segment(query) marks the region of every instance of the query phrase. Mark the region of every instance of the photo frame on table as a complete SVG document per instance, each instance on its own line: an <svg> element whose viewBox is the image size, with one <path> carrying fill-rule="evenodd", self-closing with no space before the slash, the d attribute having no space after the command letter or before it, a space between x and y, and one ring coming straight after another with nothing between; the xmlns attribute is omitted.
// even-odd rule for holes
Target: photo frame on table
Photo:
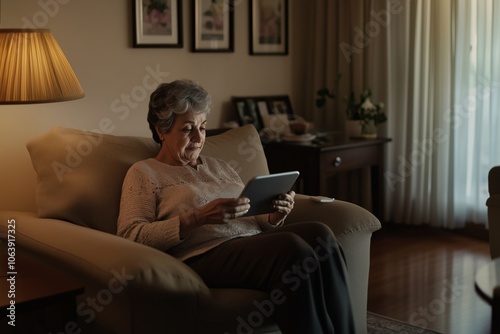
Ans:
<svg viewBox="0 0 500 334"><path fill-rule="evenodd" d="M286 115L289 120L291 120L295 118L289 97L286 95L281 95L277 96L270 96L267 98L267 102L269 114L276 115Z"/></svg>
<svg viewBox="0 0 500 334"><path fill-rule="evenodd" d="M252 55L288 55L288 0L249 0L249 16L250 28L249 26L250 38L249 53Z"/></svg>
<svg viewBox="0 0 500 334"><path fill-rule="evenodd" d="M250 97L233 97L233 103L235 107L238 117L239 123L241 126L245 125L250 124L254 125L257 130L261 130L263 127L262 119L260 114L259 105L256 98Z"/></svg>
<svg viewBox="0 0 500 334"><path fill-rule="evenodd" d="M136 48L149 48L153 47L164 48L183 48L182 19L182 0L133 0L133 19L134 24L133 39L133 46Z"/></svg>
<svg viewBox="0 0 500 334"><path fill-rule="evenodd" d="M269 127L269 123L278 120L280 124L295 119L295 118L289 98L287 95L278 95L274 96L257 96L235 97L232 98L233 104L238 115L239 125L253 124L259 131L265 127Z"/></svg>
<svg viewBox="0 0 500 334"><path fill-rule="evenodd" d="M234 0L192 0L192 52L234 52Z"/></svg>

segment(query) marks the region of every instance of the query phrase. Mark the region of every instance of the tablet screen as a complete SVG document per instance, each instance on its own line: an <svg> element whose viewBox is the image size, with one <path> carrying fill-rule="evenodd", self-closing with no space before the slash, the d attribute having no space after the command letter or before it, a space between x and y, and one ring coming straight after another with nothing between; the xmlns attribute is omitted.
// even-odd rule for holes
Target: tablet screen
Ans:
<svg viewBox="0 0 500 334"><path fill-rule="evenodd" d="M250 216L274 212L275 210L272 205L272 201L280 194L286 193L291 190L295 182L299 175L299 171L292 171L290 172L279 173L255 177L248 182L241 194L240 197L246 197L250 199L250 209L245 216Z"/></svg>

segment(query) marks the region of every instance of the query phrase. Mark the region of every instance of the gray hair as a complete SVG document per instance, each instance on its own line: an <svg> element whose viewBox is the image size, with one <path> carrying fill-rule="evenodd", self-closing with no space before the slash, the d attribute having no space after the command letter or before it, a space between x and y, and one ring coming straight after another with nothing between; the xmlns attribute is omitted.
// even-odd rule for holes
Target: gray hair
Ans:
<svg viewBox="0 0 500 334"><path fill-rule="evenodd" d="M168 133L170 130L177 116L188 112L201 113L209 113L211 106L211 96L205 89L198 84L190 80L177 80L170 83L163 83L159 85L155 91L150 95L149 108L147 119L150 128L152 132L153 138L157 143L162 143L157 133L156 126L161 133Z"/></svg>

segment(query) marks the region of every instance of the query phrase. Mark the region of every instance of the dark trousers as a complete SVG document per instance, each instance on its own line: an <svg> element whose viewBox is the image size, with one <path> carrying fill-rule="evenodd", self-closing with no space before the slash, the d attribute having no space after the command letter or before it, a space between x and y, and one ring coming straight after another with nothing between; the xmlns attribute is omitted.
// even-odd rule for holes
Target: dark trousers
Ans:
<svg viewBox="0 0 500 334"><path fill-rule="evenodd" d="M194 269L211 288L245 288L266 291L270 298L261 304L261 311L266 309L265 315L272 317L278 324L283 333L311 334L334 333L354 333L354 325L344 258L341 250L331 230L327 225L316 222L306 222L286 225L251 237L233 239L220 245L206 253L185 262ZM247 315L240 315L245 320Z"/></svg>

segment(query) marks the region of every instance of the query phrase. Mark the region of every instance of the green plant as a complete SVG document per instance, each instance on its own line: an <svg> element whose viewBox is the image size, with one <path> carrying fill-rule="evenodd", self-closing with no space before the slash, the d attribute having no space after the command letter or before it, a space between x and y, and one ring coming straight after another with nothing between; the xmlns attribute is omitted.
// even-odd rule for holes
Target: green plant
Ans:
<svg viewBox="0 0 500 334"><path fill-rule="evenodd" d="M324 87L320 88L317 92L316 105L317 108L321 108L325 106L326 104L327 98L334 100L336 97L335 93L331 92L328 88ZM341 76L339 73L335 79L336 83L340 80Z"/></svg>
<svg viewBox="0 0 500 334"><path fill-rule="evenodd" d="M348 98L347 99L347 106L346 110L347 118L350 120L361 120L361 117L360 106L362 102L356 104L355 99L354 92L351 92ZM362 93L360 100L364 101L363 95Z"/></svg>
<svg viewBox="0 0 500 334"><path fill-rule="evenodd" d="M321 108L325 106L327 98L335 99L336 95L328 90L328 88L322 88L317 91L316 106L319 108Z"/></svg>

